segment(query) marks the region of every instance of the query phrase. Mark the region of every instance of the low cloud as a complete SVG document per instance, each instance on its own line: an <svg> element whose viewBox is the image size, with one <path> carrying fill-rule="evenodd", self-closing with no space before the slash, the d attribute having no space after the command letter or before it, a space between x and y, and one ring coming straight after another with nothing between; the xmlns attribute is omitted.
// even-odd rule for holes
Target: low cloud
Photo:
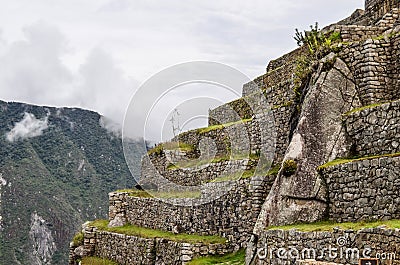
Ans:
<svg viewBox="0 0 400 265"><path fill-rule="evenodd" d="M107 130L108 132L113 134L118 137L122 137L122 125L117 123L110 119L106 117L102 116L99 121L101 127Z"/></svg>
<svg viewBox="0 0 400 265"><path fill-rule="evenodd" d="M38 22L28 27L24 27L24 40L6 43L2 40L0 31L0 88L0 99L7 101L18 101L40 105L48 105L61 107L68 106L94 110L111 119L117 123L122 124L124 113L134 89L138 86L138 82L131 78L127 77L113 57L107 50L98 47L92 49L79 67L74 71L67 66L63 59L70 54L70 48L67 39L58 28L43 22Z"/></svg>
<svg viewBox="0 0 400 265"><path fill-rule="evenodd" d="M9 132L6 135L6 139L10 142L15 142L19 140L36 137L42 135L44 130L48 129L48 116L43 119L37 119L33 114L25 112L23 119L15 124L13 129Z"/></svg>

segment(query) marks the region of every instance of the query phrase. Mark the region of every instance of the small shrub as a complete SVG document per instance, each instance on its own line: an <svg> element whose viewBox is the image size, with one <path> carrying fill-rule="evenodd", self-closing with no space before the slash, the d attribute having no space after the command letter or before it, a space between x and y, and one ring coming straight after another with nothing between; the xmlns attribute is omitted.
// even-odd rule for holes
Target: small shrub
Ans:
<svg viewBox="0 0 400 265"><path fill-rule="evenodd" d="M336 51L336 46L333 45L341 41L341 36L340 32L332 32L328 37L319 29L317 21L314 27L311 24L310 31L301 32L297 29L295 29L295 36L294 38L299 46L306 45L310 54L316 59L319 59L326 55L332 51Z"/></svg>
<svg viewBox="0 0 400 265"><path fill-rule="evenodd" d="M297 163L293 160L287 160L283 162L282 169L282 174L287 177L291 176L292 175L296 172L297 168Z"/></svg>

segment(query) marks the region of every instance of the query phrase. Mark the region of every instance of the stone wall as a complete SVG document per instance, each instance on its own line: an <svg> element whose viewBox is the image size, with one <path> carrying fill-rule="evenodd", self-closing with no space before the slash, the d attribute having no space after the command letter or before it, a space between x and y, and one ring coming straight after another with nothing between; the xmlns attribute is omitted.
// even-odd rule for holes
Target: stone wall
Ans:
<svg viewBox="0 0 400 265"><path fill-rule="evenodd" d="M276 164L282 160L288 146L292 129L291 126L294 121L292 120L296 109L296 95L294 91L294 87L293 78L289 78L273 86L265 88L262 93L272 112L272 114L265 114L263 120L267 115L270 120L273 116L273 120L274 129L269 133L275 137L275 156L274 160ZM238 120L238 114L243 118L252 113L252 111L248 104L245 104L246 101L252 102L249 95L246 100L244 98L238 100L224 105L220 107L210 111L209 121L211 125L222 123L216 121L232 122ZM257 124L260 119L254 119L247 129L251 131L250 135L251 139L251 152L256 153L259 149L256 147L261 146L260 135ZM241 112L236 110L244 106L246 107ZM256 108L255 113L260 112ZM187 136L182 138L186 141Z"/></svg>
<svg viewBox="0 0 400 265"><path fill-rule="evenodd" d="M253 117L253 111L247 102L245 98L241 98L236 100L220 106L216 108L209 111L208 121L208 125L211 126L219 124L224 124L226 123L239 121L242 119L248 119Z"/></svg>
<svg viewBox="0 0 400 265"><path fill-rule="evenodd" d="M234 174L239 171L248 170L256 167L259 162L270 165L274 159L276 145L278 148L280 156L282 156L287 145L287 140L286 138L288 133L282 125L275 126L271 112L268 113L262 112L259 114L255 114L252 120L243 123L235 124L224 127L216 127L208 131L194 130L183 133L172 139L172 142L177 142L189 144L195 148L185 156L184 151L179 151L179 155L180 161L176 161L172 158L171 151L165 150L159 152L155 152L143 158L140 182L141 185L150 185L157 186L158 191L176 190L182 188L176 186L196 186L210 181L216 178ZM274 109L274 113L280 111L288 111L284 105L279 108ZM226 159L232 157L230 161L223 161L215 162L219 159ZM276 134L277 130L286 136L284 137ZM283 122L283 118L278 120Z"/></svg>
<svg viewBox="0 0 400 265"><path fill-rule="evenodd" d="M348 115L344 116L345 120L345 125L347 133L353 141L356 154L361 156L387 154L400 152L400 101L393 101L395 102L388 103L354 112Z"/></svg>
<svg viewBox="0 0 400 265"><path fill-rule="evenodd" d="M358 257L363 258L380 258L381 264L400 264L400 256L399 252L400 240L400 230L396 229L395 230L380 228L370 228L357 231L349 230L342 230L337 228L333 231L325 232L302 232L295 230L268 230L263 232L260 236L257 246L257 253L255 253L255 264L288 265L295 264L326 264L324 263L308 263L300 260L311 259L342 264L359 264Z"/></svg>
<svg viewBox="0 0 400 265"><path fill-rule="evenodd" d="M241 247L245 247L256 221L265 197L266 197L274 180L274 176L268 177L254 177L237 181L227 193L224 189L224 183L210 183L206 190L214 195L220 195L221 197L210 202L207 199L208 195L205 191L203 198L197 199L190 199L163 200L152 198L140 198L127 196L124 193L110 194L110 205L114 205L110 213L110 220L114 218L117 214L123 214L127 222L138 226L167 231L174 231L177 229L183 233L207 235L219 235L227 238L236 245ZM182 203L185 200L186 206L179 206L171 203ZM204 200L209 203L203 204Z"/></svg>
<svg viewBox="0 0 400 265"><path fill-rule="evenodd" d="M371 21L375 21L379 19L394 8L400 8L400 1L396 0L366 0L365 4L366 14L373 20Z"/></svg>
<svg viewBox="0 0 400 265"><path fill-rule="evenodd" d="M93 227L87 227L84 232L85 243L82 247L87 250L83 256L94 256L115 261L122 265L141 264L150 264L159 265L166 264L177 265L186 264L194 258L211 255L223 255L230 253L234 250L230 244L218 244L190 243L178 242L161 238L143 238L135 236L131 236L99 230ZM80 256L76 255L73 250L70 259L70 265L78 265Z"/></svg>
<svg viewBox="0 0 400 265"><path fill-rule="evenodd" d="M392 91L393 87L389 86L390 82L390 77L388 72L388 68L391 61L390 43L384 40L375 40L369 39L361 43L355 43L345 47L345 48L339 55L346 63L353 73L355 84L357 85L358 93L363 105L365 105L392 100Z"/></svg>
<svg viewBox="0 0 400 265"><path fill-rule="evenodd" d="M351 222L365 220L396 219L400 219L400 177L399 173L400 163L400 157L382 157L373 159L366 159L328 167L321 170L322 175L326 181L328 190L329 210L329 218L334 221L343 222Z"/></svg>

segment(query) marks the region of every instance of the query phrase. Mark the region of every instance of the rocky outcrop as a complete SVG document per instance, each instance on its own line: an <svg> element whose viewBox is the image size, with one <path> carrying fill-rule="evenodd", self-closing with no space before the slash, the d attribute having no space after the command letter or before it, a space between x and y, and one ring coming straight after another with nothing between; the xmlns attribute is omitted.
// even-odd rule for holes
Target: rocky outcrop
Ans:
<svg viewBox="0 0 400 265"><path fill-rule="evenodd" d="M48 223L40 216L36 213L33 213L31 219L31 228L29 233L29 237L32 243L31 263L29 264L36 265L47 265L52 264L51 262L52 256L56 250L56 246L54 238L53 238L51 230L47 227Z"/></svg>
<svg viewBox="0 0 400 265"><path fill-rule="evenodd" d="M282 225L297 222L312 222L322 218L326 210L326 189L316 170L318 166L341 156L346 156L349 151L350 144L346 139L342 126L341 114L354 108L360 106L360 104L354 84L351 80L351 73L342 60L336 58L334 54L331 54L320 62L318 69L312 78L310 83L304 92L305 96L298 124L285 156L284 162L292 159L298 166L293 175L285 175L283 166L266 200L255 229L255 233L270 225ZM328 65L333 63L332 67L327 69Z"/></svg>

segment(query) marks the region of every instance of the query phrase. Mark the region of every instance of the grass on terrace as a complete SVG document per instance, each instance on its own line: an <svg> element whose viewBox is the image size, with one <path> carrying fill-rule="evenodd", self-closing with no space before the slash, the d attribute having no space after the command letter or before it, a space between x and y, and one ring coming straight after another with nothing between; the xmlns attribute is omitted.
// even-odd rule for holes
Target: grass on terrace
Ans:
<svg viewBox="0 0 400 265"><path fill-rule="evenodd" d="M90 225L98 228L99 230L111 232L128 235L151 239L156 238L162 238L178 242L195 243L213 244L215 243L224 244L226 241L226 239L218 236L206 236L187 234L176 234L169 232L164 231L145 228L132 225L127 225L120 227L108 228L109 220L97 220L90 223Z"/></svg>
<svg viewBox="0 0 400 265"><path fill-rule="evenodd" d="M163 143L159 144L155 147L149 150L148 153L149 155L154 153L156 154L160 154L164 151L162 150L169 150L173 151L174 150L178 150L186 152L191 152L194 150L194 146L186 143L180 142L166 142L168 143Z"/></svg>
<svg viewBox="0 0 400 265"><path fill-rule="evenodd" d="M175 170L183 168L188 168L197 167L210 164L222 162L227 161L233 161L249 159L253 161L257 161L259 159L259 155L255 154L234 154L236 155L228 156L229 155L224 156L220 156L216 157L211 160L194 160L178 162L177 163L168 165L167 168L169 170Z"/></svg>
<svg viewBox="0 0 400 265"><path fill-rule="evenodd" d="M342 164L344 164L352 162L361 161L369 159L375 159L385 157L396 157L400 156L400 153L392 153L394 154L389 154L379 155L369 156L358 158L342 158L331 161L318 167L317 170L321 170L326 168Z"/></svg>
<svg viewBox="0 0 400 265"><path fill-rule="evenodd" d="M400 229L400 220L389 220L387 221L383 221L363 222L349 223L351 222L343 223L337 223L329 221L324 221L315 223L291 225L283 226L276 226L267 228L267 230L280 230L278 229L287 230L296 229L296 230L304 232L327 231L331 231L336 227L340 228L344 230L360 230L366 228L374 228L382 226L386 226L388 228L392 229L396 229L396 228Z"/></svg>
<svg viewBox="0 0 400 265"><path fill-rule="evenodd" d="M351 114L357 112L368 109L376 107L383 105L387 103L390 103L394 101L390 101L386 102L376 103L364 106L357 108L356 108L345 113L342 115L346 116Z"/></svg>
<svg viewBox="0 0 400 265"><path fill-rule="evenodd" d="M232 265L236 264L238 265L245 264L245 250L243 249L235 253L222 256L210 256L193 259L189 264L190 265L203 265L222 264L232 264Z"/></svg>
<svg viewBox="0 0 400 265"><path fill-rule="evenodd" d="M252 121L252 118L248 118L250 119L244 119L233 122L228 123L224 124L220 124L207 127L203 128L197 129L197 131L199 134L203 134L212 131L217 130L221 130L224 128L239 124L243 123L244 124Z"/></svg>
<svg viewBox="0 0 400 265"><path fill-rule="evenodd" d="M194 191L174 192L153 192L149 193L145 191L134 189L124 189L122 190L117 190L117 192L125 192L129 193L129 196L143 198L157 198L168 199L172 199L177 198L175 199L184 198L198 198L202 195L200 191Z"/></svg>
<svg viewBox="0 0 400 265"><path fill-rule="evenodd" d="M105 259L96 257L84 257L81 264L84 265L117 265L119 264L110 260Z"/></svg>

